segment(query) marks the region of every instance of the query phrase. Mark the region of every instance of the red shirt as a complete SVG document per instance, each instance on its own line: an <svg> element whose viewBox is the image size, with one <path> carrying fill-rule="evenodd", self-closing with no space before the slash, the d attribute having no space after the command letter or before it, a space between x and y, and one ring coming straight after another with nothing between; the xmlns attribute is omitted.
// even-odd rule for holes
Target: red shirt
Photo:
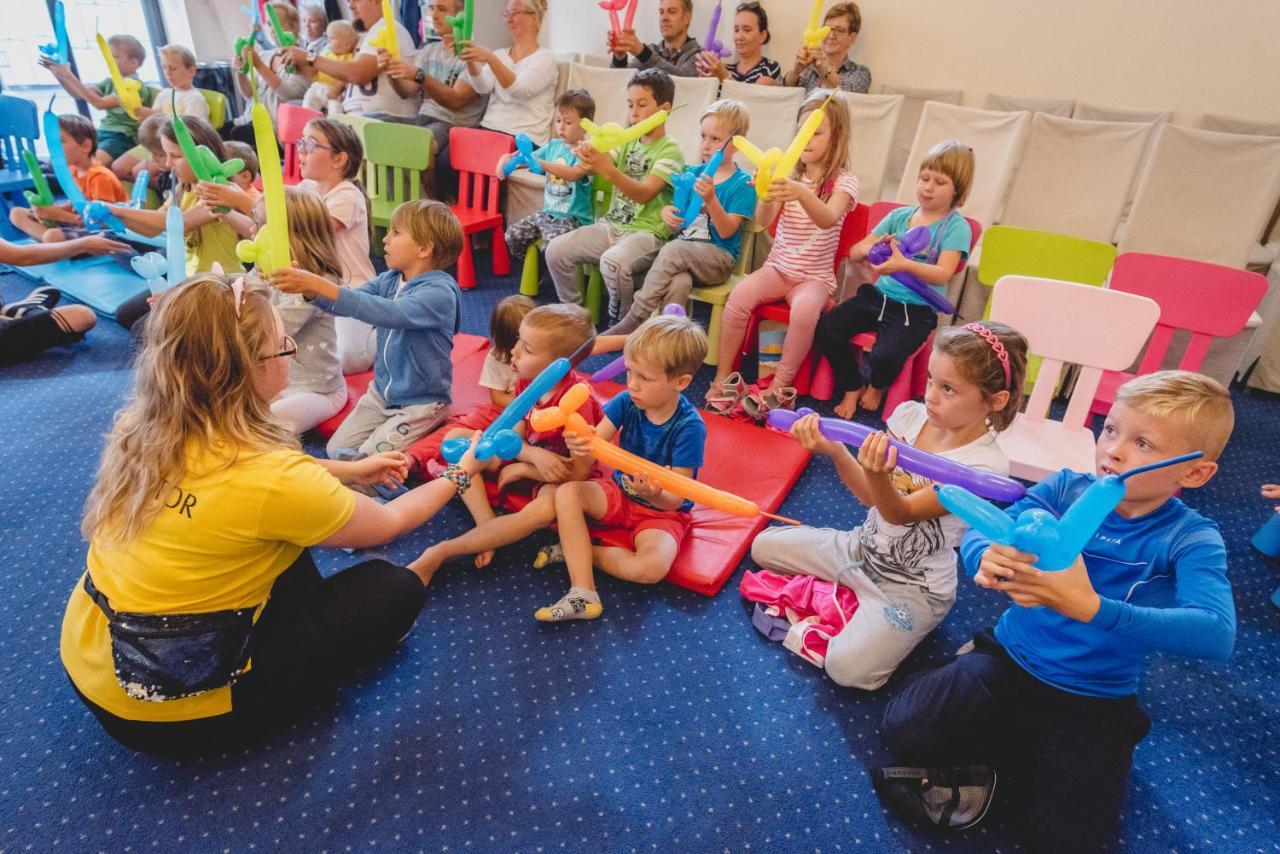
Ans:
<svg viewBox="0 0 1280 854"><path fill-rule="evenodd" d="M568 456L569 452L563 437L563 429L558 429L539 433L533 430L529 418L532 412L524 418L526 441L533 445L540 447L562 456ZM534 409L556 407L565 393L577 383L589 384L589 376L572 370ZM594 396L590 396L579 411L588 424L594 427L603 419L603 409ZM517 379L514 391L517 396L531 384L529 380Z"/></svg>

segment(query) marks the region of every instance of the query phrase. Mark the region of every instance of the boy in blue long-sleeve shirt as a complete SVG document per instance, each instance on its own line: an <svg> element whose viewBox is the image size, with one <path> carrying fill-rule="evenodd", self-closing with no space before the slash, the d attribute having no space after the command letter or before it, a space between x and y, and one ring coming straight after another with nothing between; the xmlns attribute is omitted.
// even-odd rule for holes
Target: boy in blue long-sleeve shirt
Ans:
<svg viewBox="0 0 1280 854"><path fill-rule="evenodd" d="M445 204L421 199L400 205L392 214L384 244L387 272L356 288L344 288L314 274L297 269L277 270L271 277L272 285L287 293L300 293L333 314L357 318L376 327L376 351L373 382L329 441L327 451L331 458L341 449L355 449L359 458L386 451L399 451L431 432L447 419L451 400L452 342L460 327L461 297L457 283L444 270L456 261L464 238L460 224Z"/></svg>
<svg viewBox="0 0 1280 854"><path fill-rule="evenodd" d="M1199 374L1168 370L1135 378L1120 388L1097 444L1095 476L1065 470L1032 487L1007 513L1014 518L1025 509L1040 508L1059 516L1098 478L1198 450L1204 458L1136 476L1127 482L1125 497L1070 568L1055 572L1036 570L1033 556L991 542L971 529L961 544L961 559L978 586L1006 594L1014 603L991 629L976 634L972 650L910 684L886 708L883 733L897 761L927 768L934 783L922 784L919 807L936 820L939 805L924 802L948 792L924 792L939 781L982 782L988 804L997 774L1014 780L1030 851L1096 851L1114 838L1134 748L1148 733L1151 721L1136 700L1147 653L1157 651L1216 661L1226 660L1233 649L1236 623L1224 543L1216 525L1177 499L1178 490L1202 486L1213 476L1235 420L1228 391L1215 381Z"/></svg>

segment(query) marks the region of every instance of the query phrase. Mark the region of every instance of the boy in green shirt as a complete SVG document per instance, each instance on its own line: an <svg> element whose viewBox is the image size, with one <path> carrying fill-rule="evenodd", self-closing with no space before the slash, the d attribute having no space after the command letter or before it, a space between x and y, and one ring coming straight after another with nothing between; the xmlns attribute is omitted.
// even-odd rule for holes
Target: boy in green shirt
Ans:
<svg viewBox="0 0 1280 854"><path fill-rule="evenodd" d="M576 229L551 241L546 248L547 265L561 302L580 303L581 296L575 273L579 263L598 263L610 298L609 314L611 321L626 315L631 308L635 275L647 268L670 235L660 212L673 201L672 177L683 170L684 158L678 144L666 134L665 125L660 125L650 133L615 150L612 154L600 152L586 140L574 151L584 169L609 181L614 187L613 199L604 218L595 224ZM639 123L661 110L671 110L675 85L668 73L652 68L639 71L628 84L628 106L631 124Z"/></svg>
<svg viewBox="0 0 1280 854"><path fill-rule="evenodd" d="M51 72L64 90L74 98L84 100L96 109L106 112L97 130L98 146L96 158L109 168L113 161L137 145L139 120L130 117L123 108L110 76L90 88L79 80L68 64L56 63L42 58L40 64ZM145 49L138 39L130 35L118 34L108 38L108 46L123 77L136 77L137 70L146 59ZM150 107L153 103L157 90L143 82L139 92L142 105Z"/></svg>

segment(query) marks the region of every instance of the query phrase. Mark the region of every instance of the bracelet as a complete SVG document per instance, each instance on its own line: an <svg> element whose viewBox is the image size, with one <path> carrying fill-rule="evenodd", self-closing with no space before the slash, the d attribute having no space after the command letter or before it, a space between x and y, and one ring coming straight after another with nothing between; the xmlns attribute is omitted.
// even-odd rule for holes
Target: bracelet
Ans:
<svg viewBox="0 0 1280 854"><path fill-rule="evenodd" d="M471 486L472 482L471 476L468 474L456 464L451 464L438 476L455 484L459 495L465 494Z"/></svg>

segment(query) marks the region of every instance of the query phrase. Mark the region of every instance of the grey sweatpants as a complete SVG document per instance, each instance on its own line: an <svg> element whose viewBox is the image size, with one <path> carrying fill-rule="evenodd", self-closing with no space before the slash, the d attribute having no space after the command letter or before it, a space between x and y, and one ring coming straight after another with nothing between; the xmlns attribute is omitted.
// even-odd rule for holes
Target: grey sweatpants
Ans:
<svg viewBox="0 0 1280 854"><path fill-rule="evenodd" d="M902 661L946 615L954 602L954 596L937 596L924 587L888 579L863 564L857 531L804 527L770 527L757 536L752 546L752 559L763 568L786 574L806 574L851 588L857 596L860 604L845 628L830 641L825 661L826 672L839 685L873 691L882 686Z"/></svg>
<svg viewBox="0 0 1280 854"><path fill-rule="evenodd" d="M393 408L388 406L376 389L371 385L329 440L325 449L331 460L339 449L356 449L359 459L384 451L401 451L445 422L451 412L447 403L430 403Z"/></svg>
<svg viewBox="0 0 1280 854"><path fill-rule="evenodd" d="M605 335L628 335L657 311L671 303L684 305L695 282L707 285L720 284L727 280L733 269L735 260L729 252L709 242L677 239L662 245L640 289L635 292L631 308Z"/></svg>
<svg viewBox="0 0 1280 854"><path fill-rule="evenodd" d="M598 263L610 300L610 316L624 317L632 306L635 274L649 265L662 246L662 239L650 232L619 232L606 222L599 222L562 235L548 243L545 252L546 261L560 301L565 303L580 304L582 300L576 274L577 265L585 263Z"/></svg>

